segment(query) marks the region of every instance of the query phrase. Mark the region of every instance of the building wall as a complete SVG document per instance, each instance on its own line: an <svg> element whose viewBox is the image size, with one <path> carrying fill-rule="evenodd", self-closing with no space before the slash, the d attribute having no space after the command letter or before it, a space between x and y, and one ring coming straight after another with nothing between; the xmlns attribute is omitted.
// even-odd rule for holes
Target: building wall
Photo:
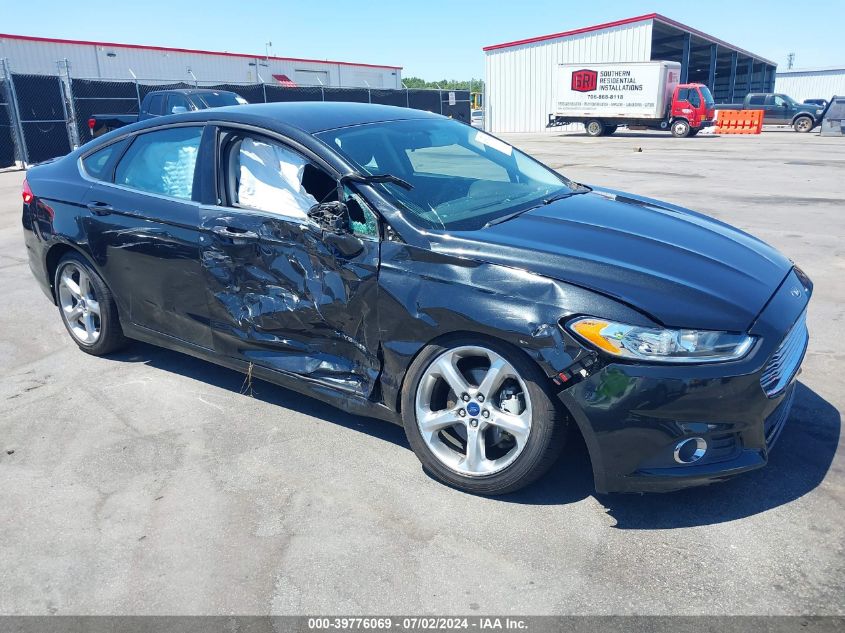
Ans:
<svg viewBox="0 0 845 633"><path fill-rule="evenodd" d="M794 70L777 73L775 84L775 92L784 93L799 101L810 98L819 98L830 99L833 95L845 96L845 67L837 69L828 69L813 71L799 71Z"/></svg>
<svg viewBox="0 0 845 633"><path fill-rule="evenodd" d="M131 69L139 79L163 81L194 81L188 70L192 71L198 80L220 83L233 82L257 82L259 73L264 82L274 83L273 74L284 74L297 83L318 85L321 80L328 86L385 88L401 88L401 69L396 68L314 61L298 61L283 59L153 49L26 40L0 37L0 58L6 57L13 72L28 74L57 74L57 60L69 59L72 77L84 78L132 79Z"/></svg>
<svg viewBox="0 0 845 633"><path fill-rule="evenodd" d="M500 49L486 51L485 128L495 133L512 132L538 132L547 131L548 114L554 110L553 70L561 63L585 63L639 61L649 61L651 49L652 21L649 20L596 31Z"/></svg>

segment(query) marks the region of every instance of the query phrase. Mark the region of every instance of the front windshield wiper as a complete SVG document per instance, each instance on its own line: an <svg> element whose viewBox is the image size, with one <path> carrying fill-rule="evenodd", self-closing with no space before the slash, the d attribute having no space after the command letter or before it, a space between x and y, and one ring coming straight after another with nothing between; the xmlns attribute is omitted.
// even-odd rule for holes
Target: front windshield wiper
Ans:
<svg viewBox="0 0 845 633"><path fill-rule="evenodd" d="M370 175L356 174L352 174L341 177L341 181L347 181L358 182L367 184L374 183L386 183L388 182L396 184L410 191L414 188L410 183L398 177L391 174L376 174Z"/></svg>
<svg viewBox="0 0 845 633"><path fill-rule="evenodd" d="M493 219L487 222L482 228L483 229L506 222L532 210L572 196L590 192L591 188L577 183L573 183L578 189L558 193L544 198L540 204L502 216Z"/></svg>

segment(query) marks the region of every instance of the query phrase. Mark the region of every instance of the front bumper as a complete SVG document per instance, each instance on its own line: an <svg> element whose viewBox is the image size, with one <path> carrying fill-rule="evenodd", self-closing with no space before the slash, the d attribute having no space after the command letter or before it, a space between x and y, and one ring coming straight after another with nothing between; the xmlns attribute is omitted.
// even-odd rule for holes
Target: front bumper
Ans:
<svg viewBox="0 0 845 633"><path fill-rule="evenodd" d="M811 283L792 271L749 331L759 337L753 350L741 361L691 366L621 363L601 364L586 377L559 394L561 400L580 427L589 451L598 493L669 491L716 482L763 466L789 415L795 390L794 380L799 371L806 345L806 338L800 353L794 357L781 388L768 396L761 383L765 371L777 357L782 345L799 326L806 332L802 318L811 290ZM674 455L680 441L702 437L707 447L703 457L693 463L680 463ZM792 293L796 287L805 289L797 300Z"/></svg>

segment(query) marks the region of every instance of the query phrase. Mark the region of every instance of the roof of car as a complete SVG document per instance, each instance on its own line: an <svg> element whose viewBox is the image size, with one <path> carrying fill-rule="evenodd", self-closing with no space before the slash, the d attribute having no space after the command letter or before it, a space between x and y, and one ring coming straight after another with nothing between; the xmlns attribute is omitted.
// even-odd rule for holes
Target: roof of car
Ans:
<svg viewBox="0 0 845 633"><path fill-rule="evenodd" d="M440 116L426 111L386 105L344 102L324 102L320 101L256 104L232 106L201 111L207 119L216 119L255 123L261 120L269 127L275 127L274 123L297 128L309 134L327 130L356 125L394 120L436 118Z"/></svg>
<svg viewBox="0 0 845 633"><path fill-rule="evenodd" d="M236 94L230 91L204 88L177 88L171 89L156 90L148 94L171 92L169 93L192 94L224 93Z"/></svg>
<svg viewBox="0 0 845 633"><path fill-rule="evenodd" d="M445 118L440 115L426 111L394 106L361 103L321 102L297 102L239 105L206 109L178 114L152 117L114 130L80 147L73 155L81 154L91 151L92 147L105 145L116 138L155 127L171 124L216 121L254 126L270 130L293 137L309 137L323 131L371 123L412 119L426 119Z"/></svg>

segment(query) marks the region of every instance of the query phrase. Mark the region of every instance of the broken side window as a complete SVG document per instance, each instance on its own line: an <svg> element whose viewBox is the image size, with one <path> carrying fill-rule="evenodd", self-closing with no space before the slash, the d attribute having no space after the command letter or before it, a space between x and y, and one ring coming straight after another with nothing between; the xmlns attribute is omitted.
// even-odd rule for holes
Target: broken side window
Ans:
<svg viewBox="0 0 845 633"><path fill-rule="evenodd" d="M350 228L355 235L368 237L377 239L379 235L377 217L368 204L360 194L354 191L348 186L344 186L344 202L350 210ZM360 213L352 212L353 204ZM356 221L355 217L364 219L364 222Z"/></svg>

